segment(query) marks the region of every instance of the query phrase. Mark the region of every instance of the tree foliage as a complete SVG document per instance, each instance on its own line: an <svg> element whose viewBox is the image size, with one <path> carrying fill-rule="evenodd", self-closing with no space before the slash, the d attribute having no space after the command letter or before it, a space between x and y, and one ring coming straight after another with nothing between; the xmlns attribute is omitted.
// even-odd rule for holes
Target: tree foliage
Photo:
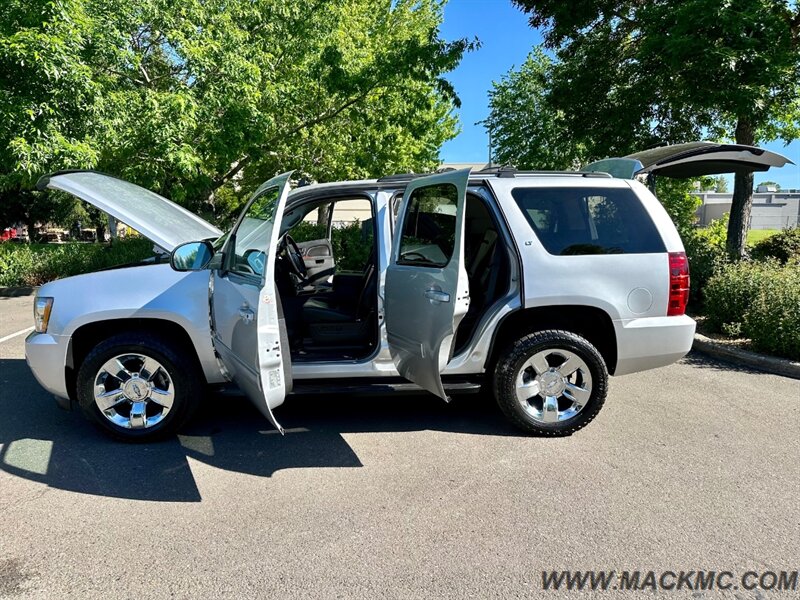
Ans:
<svg viewBox="0 0 800 600"><path fill-rule="evenodd" d="M474 44L464 39L446 43L437 34L443 11L439 0L342 0L338 2L291 0L6 0L0 8L0 192L5 218L38 219L28 208L38 201L31 187L43 173L62 168L95 168L121 176L163 194L207 216L225 216L259 180L289 167L317 180L430 168L437 162L439 145L456 134L457 123L451 112L458 100L444 76Z"/></svg>
<svg viewBox="0 0 800 600"><path fill-rule="evenodd" d="M564 115L570 133L585 145L590 156L622 155L657 144L683 142L707 137L732 139L746 145L775 139L792 140L800 134L800 6L792 0L732 0L723 3L713 0L578 0L567 3L556 0L514 0L531 17L531 24L544 30L545 44L554 50L558 59L547 98ZM736 174L727 248L734 254L743 255L752 197L753 174Z"/></svg>
<svg viewBox="0 0 800 600"><path fill-rule="evenodd" d="M762 181L757 184L757 187L764 186L773 186L779 191L781 190L781 186L777 182L771 181Z"/></svg>
<svg viewBox="0 0 800 600"><path fill-rule="evenodd" d="M574 142L567 129L562 111L552 105L548 96L553 61L540 48L535 48L519 69L512 69L498 82L494 82L489 95L490 114L484 123L491 135L493 150L493 162L504 165L508 164L525 169L552 169L559 170L579 167L584 158L582 146Z"/></svg>

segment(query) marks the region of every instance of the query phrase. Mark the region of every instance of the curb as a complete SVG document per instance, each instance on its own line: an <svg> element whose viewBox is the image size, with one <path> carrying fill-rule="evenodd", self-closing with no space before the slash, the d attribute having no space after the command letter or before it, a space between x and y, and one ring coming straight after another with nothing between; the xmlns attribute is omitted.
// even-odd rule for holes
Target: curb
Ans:
<svg viewBox="0 0 800 600"><path fill-rule="evenodd" d="M800 379L800 363L787 359L765 355L742 349L729 347L715 342L702 334L696 333L694 338L693 349L718 359L739 364L770 373L793 378Z"/></svg>
<svg viewBox="0 0 800 600"><path fill-rule="evenodd" d="M0 287L0 297L16 297L29 296L34 295L38 288L34 287Z"/></svg>

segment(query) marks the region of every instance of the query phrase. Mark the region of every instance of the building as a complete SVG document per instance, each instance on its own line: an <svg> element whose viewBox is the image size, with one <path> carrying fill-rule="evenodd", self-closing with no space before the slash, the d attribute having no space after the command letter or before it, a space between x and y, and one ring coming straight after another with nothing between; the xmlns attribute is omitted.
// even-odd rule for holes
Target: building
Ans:
<svg viewBox="0 0 800 600"><path fill-rule="evenodd" d="M753 196L753 203L750 221L750 229L783 229L789 227L797 227L800 223L800 189L793 189L777 191L771 186L760 186ZM732 193L702 192L695 192L694 195L701 199L702 203L697 212L700 226L706 226L713 220L721 218L724 214L729 213L732 201Z"/></svg>

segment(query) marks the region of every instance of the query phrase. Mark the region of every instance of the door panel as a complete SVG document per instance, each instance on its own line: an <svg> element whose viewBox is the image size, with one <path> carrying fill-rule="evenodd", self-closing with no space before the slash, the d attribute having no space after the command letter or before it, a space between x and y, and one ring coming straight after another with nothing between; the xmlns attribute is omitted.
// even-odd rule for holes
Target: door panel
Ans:
<svg viewBox="0 0 800 600"><path fill-rule="evenodd" d="M298 243L297 245L301 252L307 271L307 276L309 280L327 279L335 273L335 260L333 256L331 241L327 239L321 239Z"/></svg>
<svg viewBox="0 0 800 600"><path fill-rule="evenodd" d="M292 385L289 365L290 355L283 316L274 281L274 266L280 230L280 223L289 189L289 172L265 182L247 203L225 246L222 268L212 273L212 322L214 345L222 361L244 393L282 434L283 430L272 413L272 409L282 404Z"/></svg>
<svg viewBox="0 0 800 600"><path fill-rule="evenodd" d="M416 179L408 186L403 197L390 265L387 270L385 287L387 339L393 360L401 375L447 401L440 374L450 360L457 328L469 306L469 287L464 261L464 213L470 168Z"/></svg>

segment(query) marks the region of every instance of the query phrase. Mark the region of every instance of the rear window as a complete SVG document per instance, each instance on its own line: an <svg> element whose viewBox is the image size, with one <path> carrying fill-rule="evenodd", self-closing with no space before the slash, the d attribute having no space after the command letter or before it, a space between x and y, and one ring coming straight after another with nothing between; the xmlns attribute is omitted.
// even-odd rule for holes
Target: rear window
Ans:
<svg viewBox="0 0 800 600"><path fill-rule="evenodd" d="M517 188L512 191L512 195L547 252L556 255L573 255L651 253L665 252L666 248L654 224L633 190L600 188Z"/></svg>

